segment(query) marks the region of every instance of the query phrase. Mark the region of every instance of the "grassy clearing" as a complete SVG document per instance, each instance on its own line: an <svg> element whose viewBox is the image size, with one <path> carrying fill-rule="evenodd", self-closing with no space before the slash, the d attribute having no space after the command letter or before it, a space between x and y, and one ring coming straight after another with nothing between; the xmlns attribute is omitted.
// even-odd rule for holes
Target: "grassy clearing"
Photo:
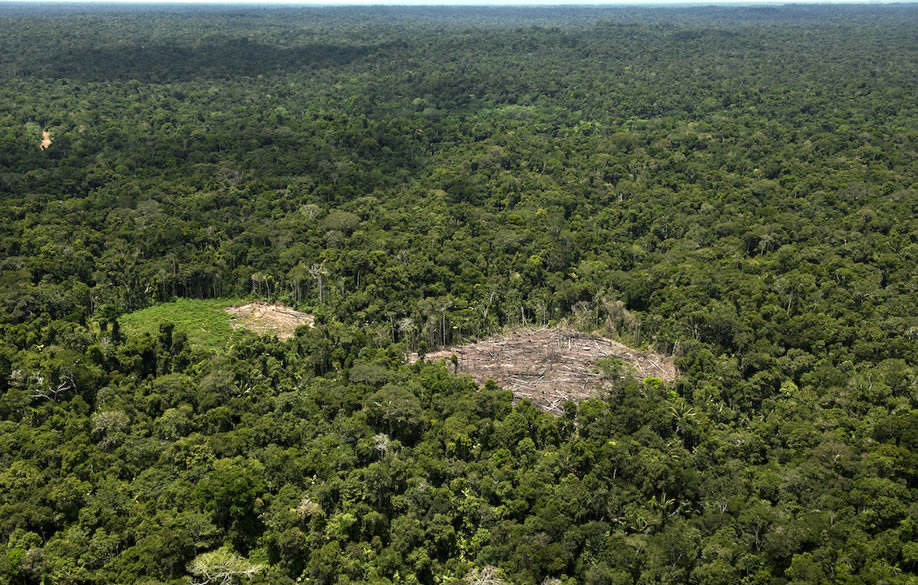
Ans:
<svg viewBox="0 0 918 585"><path fill-rule="evenodd" d="M233 331L229 324L232 317L224 309L240 302L228 299L213 299L201 300L183 299L176 301L157 305L122 316L119 320L122 330L131 335L149 333L155 337L158 333L160 324L170 322L174 324L176 331L182 331L186 333L190 342L195 345L215 350L223 348Z"/></svg>

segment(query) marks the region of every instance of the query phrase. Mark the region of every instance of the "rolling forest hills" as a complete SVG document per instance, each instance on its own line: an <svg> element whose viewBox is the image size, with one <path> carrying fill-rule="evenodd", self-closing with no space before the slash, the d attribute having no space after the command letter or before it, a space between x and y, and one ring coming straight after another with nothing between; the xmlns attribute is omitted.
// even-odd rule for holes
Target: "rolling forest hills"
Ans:
<svg viewBox="0 0 918 585"><path fill-rule="evenodd" d="M37 6L3 4L0 18L0 583L227 583L798 584L911 584L918 576L918 9L915 5L623 8L325 8ZM673 381L641 377L611 361L596 368L603 390L552 415L492 382L480 386L449 363L411 358L534 326L571 329L673 357L679 376ZM205 345L174 323L136 325L151 309L165 315L191 298L212 309L228 299L284 304L315 317L288 341L236 329Z"/></svg>

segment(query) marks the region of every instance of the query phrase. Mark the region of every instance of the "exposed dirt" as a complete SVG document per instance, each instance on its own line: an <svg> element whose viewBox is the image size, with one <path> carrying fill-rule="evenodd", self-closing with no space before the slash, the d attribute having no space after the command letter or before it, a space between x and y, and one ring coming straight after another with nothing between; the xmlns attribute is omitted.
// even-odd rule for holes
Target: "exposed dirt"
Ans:
<svg viewBox="0 0 918 585"><path fill-rule="evenodd" d="M233 328L241 327L255 332L261 335L276 335L279 339L284 340L293 337L296 328L302 325L314 326L314 317L309 314L296 311L282 304L251 303L242 306L225 308L226 312L234 316L230 323Z"/></svg>
<svg viewBox="0 0 918 585"><path fill-rule="evenodd" d="M425 359L431 361L445 359L448 363L453 354L458 358L457 374L470 374L480 385L492 378L499 385L512 391L516 400L526 398L547 411L557 414L562 413L564 401L588 399L605 383L596 370L596 362L603 358L618 358L631 364L638 378L657 377L669 382L678 376L672 357L653 352L635 350L615 341L574 331L557 329L524 329L476 343L426 354ZM418 354L410 354L409 362L417 362Z"/></svg>
<svg viewBox="0 0 918 585"><path fill-rule="evenodd" d="M45 150L52 144L51 135L50 131L42 131L42 140L40 144L40 149Z"/></svg>

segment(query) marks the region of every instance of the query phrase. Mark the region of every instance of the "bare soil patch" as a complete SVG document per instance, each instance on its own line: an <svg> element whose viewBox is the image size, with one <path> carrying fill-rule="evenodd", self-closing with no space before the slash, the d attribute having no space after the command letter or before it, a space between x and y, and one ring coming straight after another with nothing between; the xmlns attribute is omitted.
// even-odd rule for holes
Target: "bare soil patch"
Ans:
<svg viewBox="0 0 918 585"><path fill-rule="evenodd" d="M40 144L40 149L45 150L52 144L51 135L50 131L42 131L42 140Z"/></svg>
<svg viewBox="0 0 918 585"><path fill-rule="evenodd" d="M284 340L293 337L296 328L302 325L314 326L314 317L309 314L296 311L282 304L251 303L237 307L229 307L224 310L235 317L230 321L230 326L234 328L244 328L255 332L261 335L276 335L279 339Z"/></svg>
<svg viewBox="0 0 918 585"><path fill-rule="evenodd" d="M469 375L481 385L491 378L499 385L512 391L516 400L525 398L549 412L560 414L566 400L582 400L590 397L605 383L596 370L597 361L603 358L617 358L631 364L638 378L657 377L669 382L678 376L672 357L649 351L640 351L611 340L574 331L558 329L526 329L471 344L449 348L425 355L426 360L449 360L453 354L458 358L457 373ZM411 354L408 361L413 363L418 360L418 354Z"/></svg>

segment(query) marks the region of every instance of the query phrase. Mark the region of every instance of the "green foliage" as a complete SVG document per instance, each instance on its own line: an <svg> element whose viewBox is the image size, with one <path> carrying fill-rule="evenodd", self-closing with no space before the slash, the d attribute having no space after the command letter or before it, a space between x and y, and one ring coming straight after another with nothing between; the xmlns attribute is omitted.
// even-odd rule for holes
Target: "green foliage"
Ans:
<svg viewBox="0 0 918 585"><path fill-rule="evenodd" d="M915 168L918 13L913 5L666 8L305 8L251 9L0 6L0 426L0 583L512 583L516 584L789 583L907 584L918 572L918 305L918 176ZM600 361L604 392L552 416L490 383L479 388L463 374L460 361L406 364L407 352L427 353L511 327L560 324L673 354L682 375L673 383L637 378L623 360ZM224 308L240 297L279 301L315 313L316 328L302 328L290 342L232 333ZM44 130L53 136L48 150L37 148Z"/></svg>

